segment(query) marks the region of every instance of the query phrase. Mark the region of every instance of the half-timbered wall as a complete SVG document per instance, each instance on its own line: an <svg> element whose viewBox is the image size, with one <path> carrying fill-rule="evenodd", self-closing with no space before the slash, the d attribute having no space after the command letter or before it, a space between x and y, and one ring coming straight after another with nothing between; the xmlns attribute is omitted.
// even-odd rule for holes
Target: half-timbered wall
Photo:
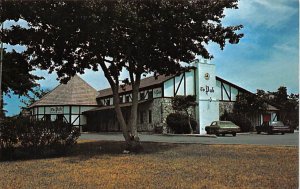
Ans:
<svg viewBox="0 0 300 189"><path fill-rule="evenodd" d="M158 98L162 97L162 91L161 87L157 87L159 88L156 88L144 90L139 91L138 98L139 101L146 100L150 100L154 98ZM132 102L132 94L130 93L125 93L121 94L119 98L120 98L120 102L121 104L124 103ZM100 104L104 105L105 106L109 106L113 105L113 98L111 97L105 97L101 99L100 100Z"/></svg>
<svg viewBox="0 0 300 189"><path fill-rule="evenodd" d="M50 121L61 120L67 123L70 123L75 126L82 126L86 125L86 117L81 113L96 107L92 106L37 106L39 107L35 107L31 110L31 114L35 119L40 120L48 120Z"/></svg>
<svg viewBox="0 0 300 189"><path fill-rule="evenodd" d="M180 75L172 78L164 82L163 89L163 96L166 97L173 97L177 95L185 95L183 96L191 95L195 95L195 78L194 76L195 74L193 69L192 71L183 73Z"/></svg>
<svg viewBox="0 0 300 189"><path fill-rule="evenodd" d="M219 80L217 80L216 83L217 88L219 92L218 97L220 101L236 101L237 94L238 95L240 95L238 94L242 92L237 88L233 86L223 82Z"/></svg>

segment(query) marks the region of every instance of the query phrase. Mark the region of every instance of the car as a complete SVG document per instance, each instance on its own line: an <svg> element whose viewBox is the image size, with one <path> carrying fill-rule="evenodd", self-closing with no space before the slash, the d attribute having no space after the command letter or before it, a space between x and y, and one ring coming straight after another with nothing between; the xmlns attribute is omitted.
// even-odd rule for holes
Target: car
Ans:
<svg viewBox="0 0 300 189"><path fill-rule="evenodd" d="M220 136L221 133L223 137L226 134L233 134L231 135L236 136L236 133L239 132L240 132L240 127L234 124L233 122L229 121L213 121L210 126L207 126L206 125L205 130L207 133L208 134L216 134L216 136Z"/></svg>
<svg viewBox="0 0 300 189"><path fill-rule="evenodd" d="M268 123L270 122L264 122L262 125L254 127L256 128L257 135L258 134L260 134L262 132L269 133L267 134L281 133L283 135L286 133L290 132L290 127L285 125L284 125L282 121L271 121L273 122Z"/></svg>

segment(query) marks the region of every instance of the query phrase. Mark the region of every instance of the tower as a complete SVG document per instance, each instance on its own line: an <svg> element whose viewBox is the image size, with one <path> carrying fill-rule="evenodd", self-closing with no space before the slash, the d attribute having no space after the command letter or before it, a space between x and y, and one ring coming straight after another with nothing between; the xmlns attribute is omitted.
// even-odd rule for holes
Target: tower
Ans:
<svg viewBox="0 0 300 189"><path fill-rule="evenodd" d="M216 93L220 92L216 89L216 82L215 65L208 62L210 61L203 59L199 60L201 61L197 61L193 64L196 68L196 98L198 105L196 108L196 117L199 124L199 134L203 135L206 134L205 127L206 126L210 125L212 121L220 120L219 119L219 105L218 94Z"/></svg>

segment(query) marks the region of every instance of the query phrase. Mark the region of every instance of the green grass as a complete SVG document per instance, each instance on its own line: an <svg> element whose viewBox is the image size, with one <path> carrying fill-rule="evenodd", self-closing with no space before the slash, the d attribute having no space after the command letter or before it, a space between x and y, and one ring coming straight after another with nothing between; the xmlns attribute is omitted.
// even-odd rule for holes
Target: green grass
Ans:
<svg viewBox="0 0 300 189"><path fill-rule="evenodd" d="M149 143L143 143L144 151L139 154L121 154L124 148L124 144L120 142L97 142L85 141L80 143L67 156L44 159L31 159L14 161L0 162L0 188L118 188L281 188L289 188L294 189L298 188L298 148L294 147L275 147L248 145L217 145L183 144Z"/></svg>

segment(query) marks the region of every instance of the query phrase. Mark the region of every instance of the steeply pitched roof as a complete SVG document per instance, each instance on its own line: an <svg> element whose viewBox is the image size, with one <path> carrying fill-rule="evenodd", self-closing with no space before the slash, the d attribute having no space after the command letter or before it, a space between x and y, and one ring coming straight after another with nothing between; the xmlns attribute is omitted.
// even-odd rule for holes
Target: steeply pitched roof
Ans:
<svg viewBox="0 0 300 189"><path fill-rule="evenodd" d="M67 83L68 84L61 84L41 98L41 99L32 104L30 107L48 105L97 105L96 98L98 94L97 90L96 90L87 83L77 75L76 75L70 79Z"/></svg>
<svg viewBox="0 0 300 189"><path fill-rule="evenodd" d="M157 76L157 78L156 78L153 76L142 79L140 85L140 89L147 88L145 87L153 86L161 84L165 81L175 76L169 76L159 75L161 76ZM112 95L113 94L111 88L107 88L99 91L99 94L97 98L108 96ZM131 91L132 89L131 85L127 85L123 88L119 87L119 93L122 93Z"/></svg>
<svg viewBox="0 0 300 189"><path fill-rule="evenodd" d="M279 111L279 109L274 106L273 106L269 104L267 106L267 110L270 111Z"/></svg>
<svg viewBox="0 0 300 189"><path fill-rule="evenodd" d="M216 80L220 81L227 84L232 86L238 89L243 92L250 94L251 94L253 93L245 89L230 82L224 79L217 76L216 75Z"/></svg>

